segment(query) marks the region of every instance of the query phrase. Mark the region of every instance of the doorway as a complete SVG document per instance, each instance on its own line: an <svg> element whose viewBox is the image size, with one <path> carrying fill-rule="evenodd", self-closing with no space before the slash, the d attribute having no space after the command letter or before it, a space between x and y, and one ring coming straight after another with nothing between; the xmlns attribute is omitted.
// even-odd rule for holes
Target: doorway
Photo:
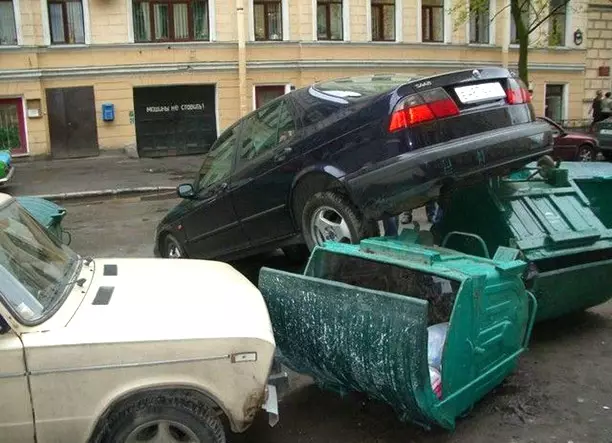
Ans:
<svg viewBox="0 0 612 443"><path fill-rule="evenodd" d="M46 98L51 146L51 155L55 158L71 158L95 156L99 155L99 150L96 119L94 91L92 86L80 87L58 88L46 89Z"/></svg>
<svg viewBox="0 0 612 443"><path fill-rule="evenodd" d="M566 113L565 104L565 92L566 84L545 84L545 116L556 122L561 123L565 118Z"/></svg>
<svg viewBox="0 0 612 443"><path fill-rule="evenodd" d="M171 85L165 86L137 87L133 89L135 117L135 124L138 152L140 157L158 157L207 153L217 137L216 94L216 85Z"/></svg>
<svg viewBox="0 0 612 443"><path fill-rule="evenodd" d="M11 155L23 155L27 154L27 146L23 100L20 98L11 98L9 99L0 99L0 150L7 150L11 152Z"/></svg>

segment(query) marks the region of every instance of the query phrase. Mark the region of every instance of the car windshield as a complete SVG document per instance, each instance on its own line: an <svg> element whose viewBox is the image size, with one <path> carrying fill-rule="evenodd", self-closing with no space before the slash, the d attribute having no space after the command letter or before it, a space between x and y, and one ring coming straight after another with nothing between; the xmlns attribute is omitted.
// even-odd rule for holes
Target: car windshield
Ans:
<svg viewBox="0 0 612 443"><path fill-rule="evenodd" d="M15 200L0 206L0 293L13 312L26 322L31 323L44 317L58 305L79 267L79 256L74 252L49 235L45 229Z"/></svg>
<svg viewBox="0 0 612 443"><path fill-rule="evenodd" d="M417 77L413 75L396 74L384 75L370 75L342 78L319 83L313 86L316 90L330 96L341 98L347 100L352 101L383 93L391 90L416 79Z"/></svg>

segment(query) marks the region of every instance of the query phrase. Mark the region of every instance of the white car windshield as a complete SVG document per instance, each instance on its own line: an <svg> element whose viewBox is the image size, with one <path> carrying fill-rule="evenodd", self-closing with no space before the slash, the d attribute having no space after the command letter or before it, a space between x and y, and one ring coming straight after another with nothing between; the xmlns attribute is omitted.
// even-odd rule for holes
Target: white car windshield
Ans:
<svg viewBox="0 0 612 443"><path fill-rule="evenodd" d="M13 312L27 323L33 323L42 318L56 307L63 297L79 267L79 256L50 235L17 201L11 200L0 207L0 293Z"/></svg>

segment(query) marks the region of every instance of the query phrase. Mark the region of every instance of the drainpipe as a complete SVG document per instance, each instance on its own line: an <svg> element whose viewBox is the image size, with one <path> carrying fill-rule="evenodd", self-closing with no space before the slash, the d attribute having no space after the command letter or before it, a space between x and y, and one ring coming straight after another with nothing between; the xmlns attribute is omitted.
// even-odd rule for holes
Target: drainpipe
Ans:
<svg viewBox="0 0 612 443"><path fill-rule="evenodd" d="M238 49L238 63L239 85L240 118L248 113L247 102L247 91L246 68L246 47L245 24L245 12L244 10L245 0L236 0L237 14L237 27Z"/></svg>
<svg viewBox="0 0 612 443"><path fill-rule="evenodd" d="M511 22L510 1L506 2L501 6L506 8L501 15L503 20L503 25L502 46L501 44L502 52L501 56L502 60L502 65L504 68L508 68L509 62L509 50L510 40Z"/></svg>

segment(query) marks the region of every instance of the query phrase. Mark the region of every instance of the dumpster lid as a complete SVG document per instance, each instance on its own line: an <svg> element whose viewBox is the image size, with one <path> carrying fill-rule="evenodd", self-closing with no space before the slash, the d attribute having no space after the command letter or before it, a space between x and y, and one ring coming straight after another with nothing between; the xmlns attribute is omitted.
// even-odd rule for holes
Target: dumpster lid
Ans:
<svg viewBox="0 0 612 443"><path fill-rule="evenodd" d="M558 187L547 184L541 180L507 180L489 187L494 202L507 224L513 236L510 244L522 250L528 258L545 255L554 255L562 248L566 254L569 248L593 246L599 241L611 238L610 233L605 226L590 209L588 200L576 185L570 181L570 186ZM608 241L604 247L609 247Z"/></svg>
<svg viewBox="0 0 612 443"><path fill-rule="evenodd" d="M48 229L61 222L67 211L62 207L48 200L37 197L25 196L15 197L15 198L20 205L25 209L43 226Z"/></svg>
<svg viewBox="0 0 612 443"><path fill-rule="evenodd" d="M418 237L414 235L414 230L404 229L398 237L380 237L364 239L358 245L333 242L325 242L322 246L315 248L304 272L307 275L322 275L317 267L323 253L341 254L355 256L370 260L383 262L437 275L441 277L462 282L471 277L483 276L493 272L500 272L510 274L521 274L526 267L526 263L518 258L518 251L508 247L507 249L517 252L513 254L498 254L492 259L465 254L458 251L437 246L427 246L416 243Z"/></svg>

